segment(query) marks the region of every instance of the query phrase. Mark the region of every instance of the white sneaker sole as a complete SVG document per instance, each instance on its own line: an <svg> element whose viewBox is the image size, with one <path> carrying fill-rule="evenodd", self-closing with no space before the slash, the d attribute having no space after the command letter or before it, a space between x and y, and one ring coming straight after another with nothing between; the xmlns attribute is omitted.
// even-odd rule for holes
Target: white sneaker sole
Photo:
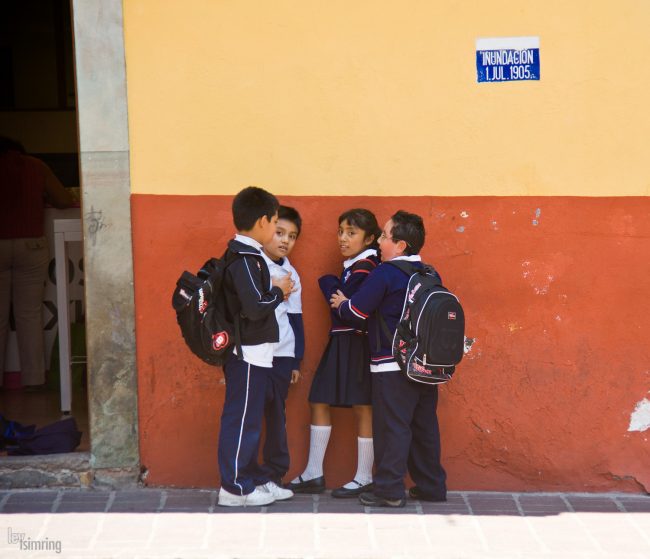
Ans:
<svg viewBox="0 0 650 559"><path fill-rule="evenodd" d="M217 506L232 507L250 507L265 506L271 504L276 500L270 493L261 495L260 493L256 492L255 498L251 499L249 495L241 496L230 494L221 490L220 491Z"/></svg>

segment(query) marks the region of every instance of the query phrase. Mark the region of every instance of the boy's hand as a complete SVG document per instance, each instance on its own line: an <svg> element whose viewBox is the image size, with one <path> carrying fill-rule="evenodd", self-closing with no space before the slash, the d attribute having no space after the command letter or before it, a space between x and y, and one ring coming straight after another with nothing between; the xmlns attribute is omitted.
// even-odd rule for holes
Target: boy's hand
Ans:
<svg viewBox="0 0 650 559"><path fill-rule="evenodd" d="M295 282L291 278L291 274L289 271L287 274L279 278L272 278L272 285L278 287L282 290L285 300L291 293L293 289Z"/></svg>
<svg viewBox="0 0 650 559"><path fill-rule="evenodd" d="M332 295L330 299L330 303L332 308L337 309L344 301L348 300L348 299L341 290L337 290L337 292Z"/></svg>
<svg viewBox="0 0 650 559"><path fill-rule="evenodd" d="M296 384L300 379L301 378L301 374L299 370L292 370L291 375L291 379L290 383L292 384Z"/></svg>

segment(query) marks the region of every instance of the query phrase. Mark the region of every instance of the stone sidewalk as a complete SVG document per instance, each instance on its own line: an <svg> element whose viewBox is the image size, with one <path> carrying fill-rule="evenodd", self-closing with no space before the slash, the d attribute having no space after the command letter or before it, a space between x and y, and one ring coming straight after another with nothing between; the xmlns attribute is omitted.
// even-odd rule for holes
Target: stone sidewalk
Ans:
<svg viewBox="0 0 650 559"><path fill-rule="evenodd" d="M294 499L266 507L240 509L216 507L216 490L143 489L106 492L67 489L0 491L0 555L1 559L37 557L114 558L298 558L382 558L502 558L581 558L650 559L650 496L624 494L595 494L451 492L447 503L429 503L410 500L404 509L377 509L361 507L356 500L336 500L326 494L319 496L297 495Z"/></svg>

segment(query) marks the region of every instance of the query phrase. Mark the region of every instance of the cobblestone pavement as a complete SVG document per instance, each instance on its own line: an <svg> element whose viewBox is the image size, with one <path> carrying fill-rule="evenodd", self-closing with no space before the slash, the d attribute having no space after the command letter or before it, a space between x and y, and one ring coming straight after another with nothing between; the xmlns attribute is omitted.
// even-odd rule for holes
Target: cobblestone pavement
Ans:
<svg viewBox="0 0 650 559"><path fill-rule="evenodd" d="M580 558L650 559L650 496L623 494L596 494L451 492L447 503L428 503L409 500L405 509L366 509L353 500L336 500L326 494L319 496L298 495L291 500L266 507L228 508L216 506L216 490L143 489L108 492L69 489L63 490L0 490L0 555L1 559L59 557L90 558L283 558L365 558L485 558L496 559L525 558Z"/></svg>

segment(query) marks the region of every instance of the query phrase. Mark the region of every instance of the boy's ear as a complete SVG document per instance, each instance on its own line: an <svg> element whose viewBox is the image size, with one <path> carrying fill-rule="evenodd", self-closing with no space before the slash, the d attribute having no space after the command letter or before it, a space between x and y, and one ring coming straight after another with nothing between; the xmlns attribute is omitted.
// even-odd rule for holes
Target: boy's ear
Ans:
<svg viewBox="0 0 650 559"><path fill-rule="evenodd" d="M408 247L408 244L403 240L397 240L396 245L400 254L405 255L406 255L406 251Z"/></svg>

